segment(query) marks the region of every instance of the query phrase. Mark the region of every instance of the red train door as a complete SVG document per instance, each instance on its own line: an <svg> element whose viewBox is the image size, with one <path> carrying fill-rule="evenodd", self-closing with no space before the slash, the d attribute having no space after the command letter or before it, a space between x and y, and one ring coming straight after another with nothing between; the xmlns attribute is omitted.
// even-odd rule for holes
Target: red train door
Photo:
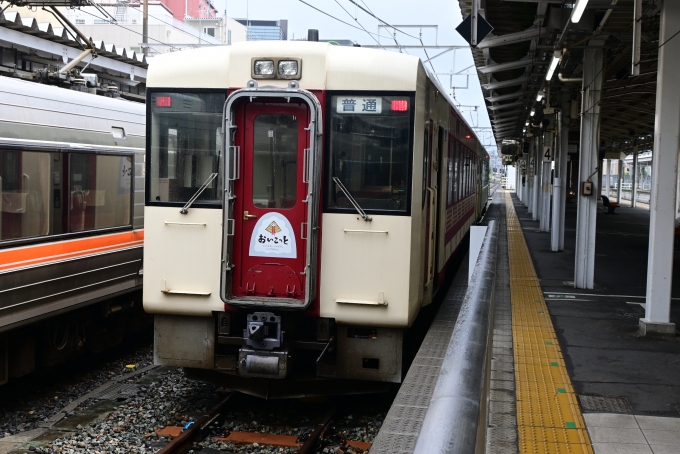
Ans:
<svg viewBox="0 0 680 454"><path fill-rule="evenodd" d="M250 102L237 111L236 121L242 126L237 134L236 142L240 147L240 176L234 183L234 193L236 197L233 207L233 259L234 267L231 284L231 292L234 298L276 298L304 300L306 288L306 229L308 213L307 188L304 165L309 144L309 108L301 103L268 103Z"/></svg>

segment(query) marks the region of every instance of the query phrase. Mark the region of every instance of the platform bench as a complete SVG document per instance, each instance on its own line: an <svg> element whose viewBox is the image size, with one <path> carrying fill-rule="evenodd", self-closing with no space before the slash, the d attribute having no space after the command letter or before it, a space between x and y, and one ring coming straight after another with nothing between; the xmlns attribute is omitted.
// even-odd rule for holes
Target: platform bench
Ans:
<svg viewBox="0 0 680 454"><path fill-rule="evenodd" d="M608 208L608 214L616 214L615 209L619 207L619 203L615 202L611 202L607 196L602 195L601 197L603 202L603 205Z"/></svg>

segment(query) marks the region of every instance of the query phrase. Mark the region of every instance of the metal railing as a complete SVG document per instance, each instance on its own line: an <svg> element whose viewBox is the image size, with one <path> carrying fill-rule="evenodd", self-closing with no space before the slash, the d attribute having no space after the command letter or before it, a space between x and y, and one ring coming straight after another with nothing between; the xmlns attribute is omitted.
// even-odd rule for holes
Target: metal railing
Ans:
<svg viewBox="0 0 680 454"><path fill-rule="evenodd" d="M414 451L418 454L464 454L481 453L485 451L488 414L488 402L493 325L493 303L498 252L498 230L496 221L491 219L466 293L441 369Z"/></svg>

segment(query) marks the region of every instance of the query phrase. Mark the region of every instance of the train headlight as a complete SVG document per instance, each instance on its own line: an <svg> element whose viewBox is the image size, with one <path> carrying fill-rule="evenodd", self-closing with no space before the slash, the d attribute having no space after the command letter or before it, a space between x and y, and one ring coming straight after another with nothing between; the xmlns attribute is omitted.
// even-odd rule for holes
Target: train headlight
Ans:
<svg viewBox="0 0 680 454"><path fill-rule="evenodd" d="M274 75L274 64L273 60L256 60L254 63L254 74L261 76L269 76Z"/></svg>
<svg viewBox="0 0 680 454"><path fill-rule="evenodd" d="M292 60L282 60L278 62L278 74L281 76L296 76L298 73L298 61Z"/></svg>

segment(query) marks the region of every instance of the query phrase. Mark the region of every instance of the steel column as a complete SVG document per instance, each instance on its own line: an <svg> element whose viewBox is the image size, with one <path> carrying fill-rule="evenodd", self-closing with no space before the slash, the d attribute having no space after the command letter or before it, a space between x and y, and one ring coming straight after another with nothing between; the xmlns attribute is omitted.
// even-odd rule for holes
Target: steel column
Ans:
<svg viewBox="0 0 680 454"><path fill-rule="evenodd" d="M567 151L562 149L562 118L565 112L561 111L556 114L556 121L557 135L554 141L555 145L555 154L554 163L555 161L553 190L552 211L551 242L551 251L559 251L559 242L561 205L563 196L563 188L564 184L561 176L563 171L561 155Z"/></svg>
<svg viewBox="0 0 680 454"><path fill-rule="evenodd" d="M636 207L637 189L637 185L638 151L638 147L639 146L635 145L633 151L633 166L631 186L631 207Z"/></svg>
<svg viewBox="0 0 680 454"><path fill-rule="evenodd" d="M539 159L540 153L538 152L540 145L538 142L538 138L534 136L533 140L534 144L533 150L534 149L533 155L534 161L534 171L532 191L532 220L536 222L539 218L540 214L539 210L540 206L539 202L540 192L540 177L541 163Z"/></svg>
<svg viewBox="0 0 680 454"><path fill-rule="evenodd" d="M600 190L597 177L593 182L591 178L598 172L600 98L601 98L603 59L603 49L588 48L584 50L582 93L582 104L580 142L579 177L579 186L586 182L590 180L592 184L592 195L585 197L579 187L576 235L574 287L590 289L594 287L595 238L596 230L597 202L599 198Z"/></svg>
<svg viewBox="0 0 680 454"><path fill-rule="evenodd" d="M675 334L675 324L670 323L671 290L672 286L674 249L674 228L677 215L677 190L678 178L680 123L680 86L677 82L677 78L680 73L680 40L672 39L680 27L680 9L675 1L664 0L661 6L659 42L664 44L659 48L654 141L652 165L652 184L650 204L650 219L645 319L640 319L641 333Z"/></svg>
<svg viewBox="0 0 680 454"><path fill-rule="evenodd" d="M570 113L571 101L569 93L565 92L562 96L561 132L560 139L560 147L562 151L560 158L560 177L563 189L560 200L559 225L558 250L563 252L564 248L564 229L566 216L565 212L566 208L566 195L568 191L568 148L570 120Z"/></svg>
<svg viewBox="0 0 680 454"><path fill-rule="evenodd" d="M550 147L553 153L553 132L546 132L542 135L541 158L542 169L541 178L541 204L542 202L539 230L542 232L550 232L550 221L551 173L552 161L544 161L545 147Z"/></svg>
<svg viewBox="0 0 680 454"><path fill-rule="evenodd" d="M520 202L522 201L522 197L521 178L521 160L517 160L517 170L516 175L517 173L516 193L517 197Z"/></svg>
<svg viewBox="0 0 680 454"><path fill-rule="evenodd" d="M624 161L619 159L618 164L618 173L617 178L618 176L617 191L617 202L618 202L620 206L622 202L622 189L623 179L624 165Z"/></svg>
<svg viewBox="0 0 680 454"><path fill-rule="evenodd" d="M535 169L531 164L534 159L534 141L532 138L529 142L529 152L527 156L527 176L526 180L527 184L527 194L525 204L528 209L528 214L532 214L533 206L532 200L533 196L533 185Z"/></svg>
<svg viewBox="0 0 680 454"><path fill-rule="evenodd" d="M604 188L605 196L609 197L610 193L611 173L612 168L611 165L611 159L606 159L607 165L607 172L606 183L604 184Z"/></svg>
<svg viewBox="0 0 680 454"><path fill-rule="evenodd" d="M542 202L542 190L543 168L542 155L543 157L543 135L541 134L536 137L536 150L535 154L536 156L537 178L537 182L535 190L536 200L536 220L539 221L539 231L540 229L540 222L542 214L543 203Z"/></svg>

